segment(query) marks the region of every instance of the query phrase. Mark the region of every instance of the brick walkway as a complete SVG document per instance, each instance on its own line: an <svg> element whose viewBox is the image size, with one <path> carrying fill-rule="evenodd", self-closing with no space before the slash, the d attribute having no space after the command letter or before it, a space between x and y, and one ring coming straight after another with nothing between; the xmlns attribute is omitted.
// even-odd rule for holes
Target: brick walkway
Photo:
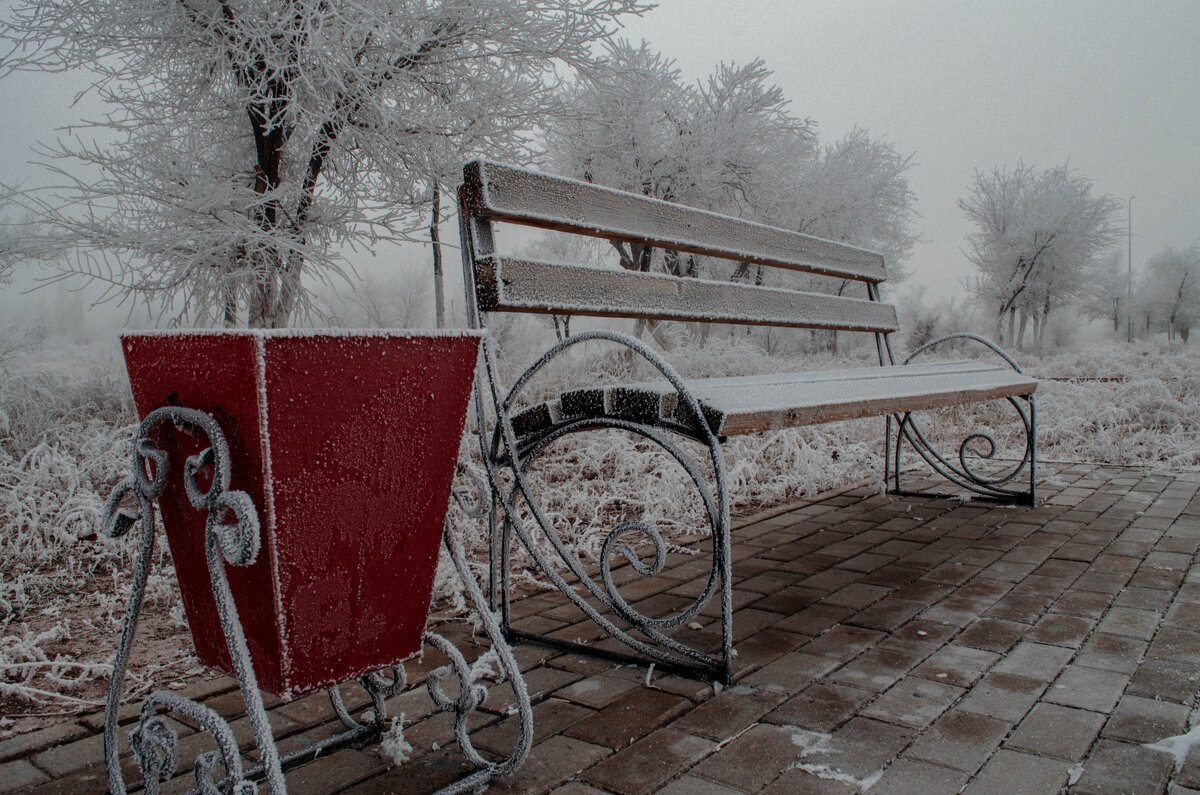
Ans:
<svg viewBox="0 0 1200 795"><path fill-rule="evenodd" d="M738 684L719 693L699 682L655 674L647 687L647 672L526 645L517 649L535 705L535 746L519 773L489 791L592 793L856 792L868 786L871 793L1161 792L1200 792L1200 750L1176 767L1174 757L1143 745L1182 733L1191 725L1200 674L1200 565L1200 474L1146 475L1138 470L1051 464L1041 506L1033 509L934 497L894 498L858 488L740 528L735 534L734 559ZM464 771L446 715L435 715L423 689L394 698L392 714L405 713L416 757L404 766L391 768L374 751L346 749L287 774L291 793L430 791ZM0 744L0 791L101 792L99 715ZM283 751L333 731L333 714L322 695L282 705L271 702L274 727ZM498 686L474 721L474 742L483 750L504 752L515 731L504 689ZM560 602L542 593L516 603L528 627L573 633ZM690 593L697 573L692 558L678 555L645 599ZM195 685L190 693L225 715L238 715L241 701L226 678ZM207 737L180 723L180 787L190 783L190 762ZM347 700L359 711L365 705L359 690L346 687ZM232 724L243 742L250 740L244 718ZM462 624L447 632L465 640Z"/></svg>

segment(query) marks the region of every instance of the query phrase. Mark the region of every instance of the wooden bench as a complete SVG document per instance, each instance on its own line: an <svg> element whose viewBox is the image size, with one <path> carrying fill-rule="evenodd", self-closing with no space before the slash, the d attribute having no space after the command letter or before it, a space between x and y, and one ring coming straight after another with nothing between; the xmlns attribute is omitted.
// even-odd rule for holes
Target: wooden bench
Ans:
<svg viewBox="0 0 1200 795"><path fill-rule="evenodd" d="M510 635L626 659L603 644L581 645L512 628L508 560L516 538L552 582L601 628L643 658L696 675L728 681L732 678L732 617L728 493L720 444L733 435L872 416L885 416L885 479L891 491L900 492L900 453L906 443L940 474L971 491L1011 501L1034 502L1036 424L1033 398L1036 382L994 345L970 334L936 339L897 365L888 336L899 329L895 307L880 301L879 284L886 278L883 256L859 248L586 183L486 161L465 165L460 218L469 323L485 328L489 313L507 312L633 318L649 322L690 321L873 334L880 367L684 380L649 345L625 333L600 329L570 336L552 348L506 391L501 383L493 345L485 345L487 372L477 403L485 459L499 506L492 528L492 598ZM654 441L687 468L706 506L712 533L712 574L697 600L665 617L646 616L622 597L613 576L613 554L620 553L640 575L651 576L662 569L666 544L651 524L627 521L608 533L601 553L599 579L577 559L543 513L522 473L549 444L567 434L599 428L620 428ZM684 255L720 258L742 264L815 274L861 285L862 298L657 273L542 262L502 254L495 246L494 222L506 222L610 240L619 245L658 248L677 260ZM986 475L968 462L969 457L993 458L998 445L985 433L972 433L959 447L957 457L938 454L911 412L995 400L1008 401L1026 435L1023 459ZM563 351L591 340L608 340L644 357L663 377L658 381L570 389L547 401L522 406L522 392L531 379ZM721 599L721 649L699 650L668 631L691 622L714 594ZM910 363L912 358L953 339L979 343L1002 360ZM672 439L676 434L705 444L715 475L713 488ZM653 546L652 561L639 560L629 541ZM495 406L494 432L484 435L486 402ZM557 556L543 554L533 536L546 539ZM1013 487L1027 475L1028 489Z"/></svg>

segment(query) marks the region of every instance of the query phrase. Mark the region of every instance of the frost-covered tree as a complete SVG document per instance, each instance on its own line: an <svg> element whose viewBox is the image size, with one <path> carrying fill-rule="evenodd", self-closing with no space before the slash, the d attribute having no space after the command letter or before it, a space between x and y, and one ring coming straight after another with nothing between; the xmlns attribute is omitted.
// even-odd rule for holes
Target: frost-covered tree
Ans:
<svg viewBox="0 0 1200 795"><path fill-rule="evenodd" d="M0 288L11 283L14 267L13 263L15 259L13 255L18 246L18 241L8 234L7 229L0 229Z"/></svg>
<svg viewBox="0 0 1200 795"><path fill-rule="evenodd" d="M620 41L611 47L600 67L572 85L565 94L564 112L550 119L547 144L551 169L593 182L882 250L893 262L902 259L912 247L913 197L905 176L912 159L899 155L891 146L857 129L834 145L818 147L814 121L793 115L770 70L759 59L743 66L721 64L712 75L695 86L683 85L673 64L643 42L639 47ZM621 255L624 268L650 270L653 252L643 249ZM657 267L687 272L668 252ZM737 278L749 278L749 272L736 272Z"/></svg>
<svg viewBox="0 0 1200 795"><path fill-rule="evenodd" d="M1120 330L1120 323L1128 312L1129 276L1125 255L1119 250L1114 249L1094 260L1092 267L1088 270L1081 299L1081 308L1088 319L1111 321L1114 334Z"/></svg>
<svg viewBox="0 0 1200 795"><path fill-rule="evenodd" d="M623 40L611 44L598 66L563 91L557 113L548 120L546 140L550 169L582 180L669 201L679 200L681 191L688 193L689 181L684 161L682 140L687 133L696 95L681 85L675 65L643 42L637 47ZM647 246L613 243L624 269L650 271L654 250Z"/></svg>
<svg viewBox="0 0 1200 795"><path fill-rule="evenodd" d="M915 200L906 176L913 163L912 156L901 155L885 140L872 138L867 131L856 128L841 140L825 147L819 156L806 163L798 186L792 190L796 221L791 225L799 231L882 252L890 266L889 279L902 279L901 263L907 258L917 238L911 227L916 215Z"/></svg>
<svg viewBox="0 0 1200 795"><path fill-rule="evenodd" d="M501 156L517 155L554 89L554 68L590 63L592 43L605 37L617 16L646 8L633 0L219 0L22 0L9 13L0 32L12 49L0 64L0 72L88 70L91 90L107 103L110 112L93 126L95 140L79 135L47 146L43 153L61 178L57 187L16 194L42 221L46 234L28 239L20 257L63 256L74 273L109 284L112 295L145 297L182 315L217 316L229 325L284 326L305 297L305 279L325 279L340 272L340 248L406 236L421 223L413 208L427 205L448 164L470 153L502 149Z"/></svg>
<svg viewBox="0 0 1200 795"><path fill-rule="evenodd" d="M1173 341L1178 336L1185 344L1189 340L1190 330L1200 318L1200 247L1194 244L1186 249L1165 248L1148 260L1143 295L1149 312L1167 332L1169 340Z"/></svg>
<svg viewBox="0 0 1200 795"><path fill-rule="evenodd" d="M549 119L546 142L550 169L597 183L883 251L893 266L893 279L903 276L899 263L912 247L913 196L905 176L912 159L899 155L891 146L859 129L824 149L818 145L815 121L795 116L771 72L759 59L743 65L722 64L697 85L683 85L673 63L644 43L636 47L623 41L612 44L600 65L564 91L563 111ZM617 244L620 267L641 271L659 270L680 275L701 275L762 284L785 280L794 286L838 292L847 286L793 274L777 273L745 261L732 264L634 245Z"/></svg>
<svg viewBox="0 0 1200 795"><path fill-rule="evenodd" d="M636 47L624 39L610 44L594 68L563 90L555 114L548 121L546 144L551 168L591 182L666 200L677 197L675 179L682 170L680 138L685 134L694 94L682 85L675 64L644 42Z"/></svg>
<svg viewBox="0 0 1200 795"><path fill-rule="evenodd" d="M610 46L601 64L564 91L561 112L551 118L546 132L549 168L591 182L705 209L763 219L779 208L781 173L794 172L796 160L813 155L812 122L791 116L781 90L770 82L771 72L756 60L745 66L720 65L709 79L695 86L682 84L674 64L644 42L637 46L621 40ZM655 252L645 246L621 250L621 266L635 270L650 270ZM684 272L693 267L666 253L656 267Z"/></svg>
<svg viewBox="0 0 1200 795"><path fill-rule="evenodd" d="M794 117L782 90L770 80L774 75L759 59L743 66L720 64L709 78L697 87L698 105L686 141L686 163L697 199L716 211L793 227L792 208L796 177L802 166L817 157L816 123L811 119Z"/></svg>
<svg viewBox="0 0 1200 795"><path fill-rule="evenodd" d="M1040 171L1023 163L1011 170L997 168L989 173L977 172L968 195L957 202L975 229L968 236L967 257L980 273L972 285L975 298L994 311L996 340L1021 344L1027 321L1032 320L1037 344L1041 345L1048 316L1075 297L1084 283L1083 274L1095 256L1114 242L1125 231L1113 222L1120 203L1110 196L1092 196L1092 182L1063 165ZM1003 336L1005 318L1009 319L1007 336ZM1019 315L1020 330L1014 328Z"/></svg>

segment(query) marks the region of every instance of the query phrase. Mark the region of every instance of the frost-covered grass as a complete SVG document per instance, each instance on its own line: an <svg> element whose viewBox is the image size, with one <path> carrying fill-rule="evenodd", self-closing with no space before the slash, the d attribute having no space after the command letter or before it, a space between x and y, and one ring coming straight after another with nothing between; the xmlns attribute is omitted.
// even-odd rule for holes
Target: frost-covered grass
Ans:
<svg viewBox="0 0 1200 795"><path fill-rule="evenodd" d="M1032 362L1029 371L1039 378L1065 379L1044 382L1039 388L1039 442L1048 459L1101 462L1122 465L1143 465L1168 469L1189 469L1200 465L1200 352L1195 348L1138 343L1131 347L1119 344L1045 356Z"/></svg>
<svg viewBox="0 0 1200 795"><path fill-rule="evenodd" d="M0 668L0 697L9 717L32 711L83 708L97 702L121 620L132 562L129 544L109 540L97 532L104 499L128 468L135 417L115 345L83 347L51 343L8 332L0 359ZM161 609L168 618L177 599L169 559L159 560L147 592L150 610Z"/></svg>
<svg viewBox="0 0 1200 795"><path fill-rule="evenodd" d="M128 468L135 419L115 339L85 347L9 334L0 343L0 716L0 733L28 728L19 716L79 711L100 702L127 596L135 533L113 542L96 533L104 499ZM1143 343L1130 347L1117 344L1075 352L1017 357L1041 382L1038 395L1040 457L1047 461L1082 461L1174 469L1200 466L1200 350ZM604 533L618 521L640 517L658 523L670 538L696 530L704 511L685 472L651 444L617 431L604 431L568 438L550 448L534 472L546 515L586 559L596 559ZM724 450L735 516L780 505L848 483L882 478L882 418L733 438ZM146 608L146 634L153 652L134 657L135 690L194 671L169 555L160 543ZM565 384L652 377L652 371L632 368L629 358L596 349L568 358L532 387L531 399L541 400ZM670 357L684 376L743 374L789 367L749 347L713 340L704 348L679 351ZM956 445L967 429L990 428L1011 451L1021 440L1008 416L973 407L945 411L933 425L946 444ZM451 514L478 561L485 550L482 525L454 507ZM437 578L442 610L463 605L447 570ZM845 365L843 359L810 355L789 364L812 369ZM462 447L463 459L477 458L476 441L468 436ZM704 449L685 443L688 453L702 460Z"/></svg>

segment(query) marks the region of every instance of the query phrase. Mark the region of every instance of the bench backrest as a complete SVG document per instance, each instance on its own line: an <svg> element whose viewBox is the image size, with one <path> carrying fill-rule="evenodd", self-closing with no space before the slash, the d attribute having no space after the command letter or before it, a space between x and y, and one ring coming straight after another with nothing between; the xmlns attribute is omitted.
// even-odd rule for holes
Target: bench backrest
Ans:
<svg viewBox="0 0 1200 795"><path fill-rule="evenodd" d="M885 333L898 329L895 308L878 301L877 285L886 277L881 254L823 239L566 178L547 175L516 167L478 160L466 164L460 197L465 263L479 310L677 320ZM867 299L680 276L542 262L499 255L495 250L492 224L494 220L682 252L863 282L869 290Z"/></svg>

